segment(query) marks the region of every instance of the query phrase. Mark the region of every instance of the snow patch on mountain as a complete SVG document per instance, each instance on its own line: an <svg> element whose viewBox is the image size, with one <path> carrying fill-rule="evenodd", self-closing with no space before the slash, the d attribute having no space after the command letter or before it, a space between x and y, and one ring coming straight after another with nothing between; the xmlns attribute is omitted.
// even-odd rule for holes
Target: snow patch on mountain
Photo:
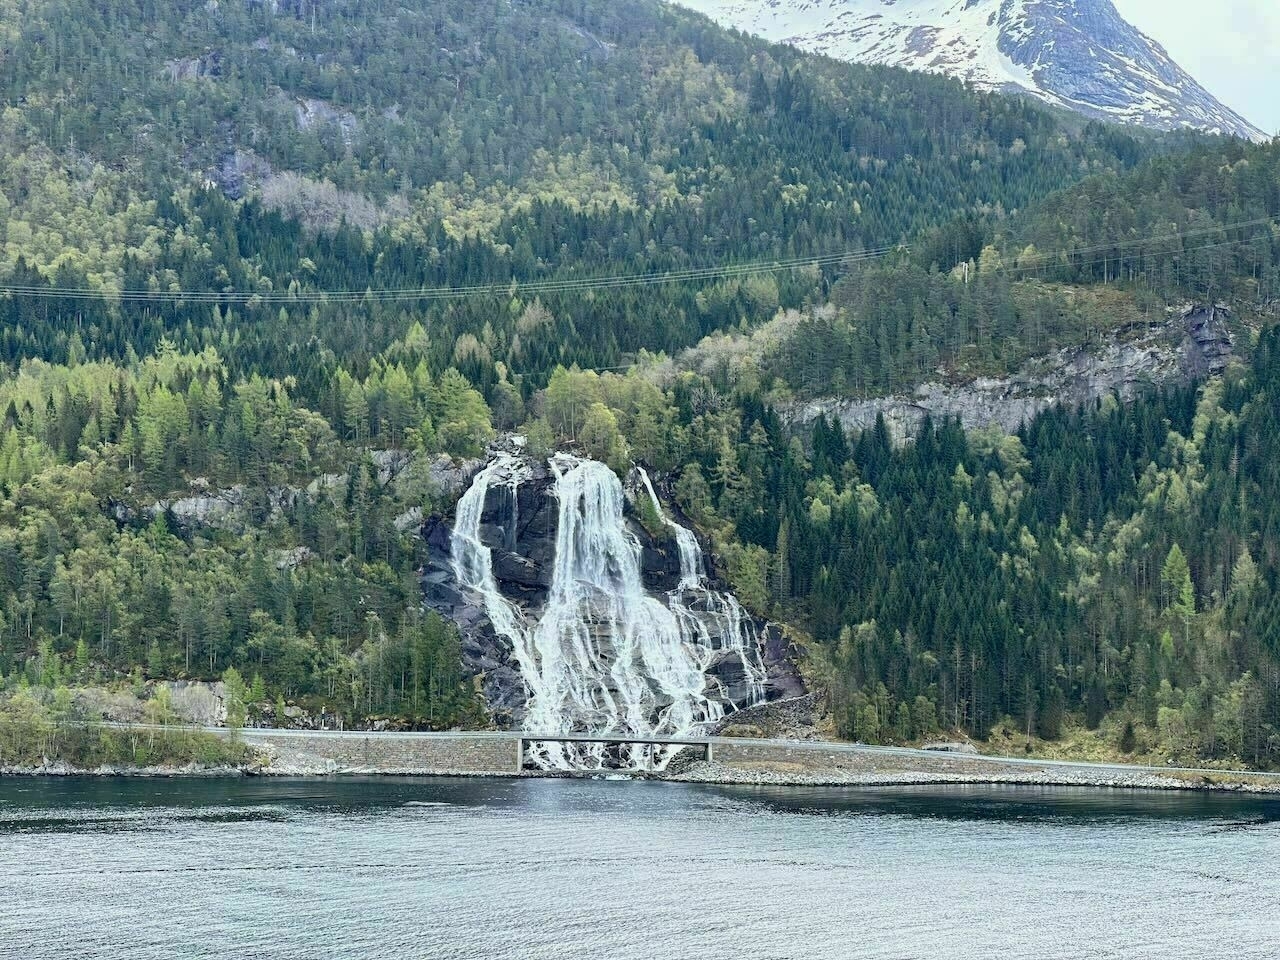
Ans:
<svg viewBox="0 0 1280 960"><path fill-rule="evenodd" d="M946 74L971 83L980 89L1029 93L1043 100L1096 118L1169 130L1190 128L1260 140L1268 139L1262 131L1216 99L1171 59L1164 49L1122 18L1110 0L679 0L683 5L703 13L723 24L838 59Z"/></svg>

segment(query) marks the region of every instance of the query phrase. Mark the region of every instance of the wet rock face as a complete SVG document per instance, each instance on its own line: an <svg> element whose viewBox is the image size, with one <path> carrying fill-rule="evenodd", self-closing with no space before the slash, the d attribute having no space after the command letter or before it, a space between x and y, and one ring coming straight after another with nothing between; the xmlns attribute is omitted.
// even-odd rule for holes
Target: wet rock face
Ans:
<svg viewBox="0 0 1280 960"><path fill-rule="evenodd" d="M514 490L498 483L489 488L481 514L480 539L491 552L493 574L502 595L515 602L529 620L539 619L546 605L554 574L560 507L555 495L555 479L545 464L530 461L529 476ZM454 622L461 631L464 666L479 679L480 687L495 721L503 727L518 726L523 721L527 692L509 640L497 633L478 596L459 588L451 563L453 517L427 517L422 530L429 558L421 576L425 605ZM640 575L647 592L661 598L681 585L681 562L675 542L651 535L633 515L626 522L640 545ZM769 700L804 692L793 662L793 651L777 626L754 620L767 673L766 694ZM750 681L739 658L728 654L715 656L706 673L728 701L745 702L750 694ZM713 644L718 646L724 628L702 600L687 601L696 615L706 615L705 628ZM603 656L609 656L607 629L591 630Z"/></svg>
<svg viewBox="0 0 1280 960"><path fill-rule="evenodd" d="M236 200L244 198L253 186L270 177L273 171L269 162L250 151L238 149L228 151L221 157L215 169L211 171L211 177L229 198Z"/></svg>
<svg viewBox="0 0 1280 960"><path fill-rule="evenodd" d="M459 589L451 564L452 518L431 516L422 525L429 559L422 575L424 604L454 622L461 632L463 661L468 671L480 678L483 694L491 713L501 726L512 726L523 713L525 689L508 641L497 634L479 598ZM551 584L557 522L557 507L551 494L552 478L545 466L536 465L533 478L518 487L514 496L507 486L495 486L488 491L481 517L481 542L492 551L494 575L504 595L516 600L522 607L541 608Z"/></svg>
<svg viewBox="0 0 1280 960"><path fill-rule="evenodd" d="M1223 372L1232 355L1233 345L1227 326L1231 312L1223 305L1193 307L1185 312L1183 318L1187 332L1187 340L1184 349L1184 368L1189 375L1199 378Z"/></svg>
<svg viewBox="0 0 1280 960"><path fill-rule="evenodd" d="M552 583L558 515L558 507L551 493L552 477L544 464L532 465L532 477L514 490L500 484L489 489L481 517L481 540L492 551L494 574L504 594L532 606L541 606Z"/></svg>

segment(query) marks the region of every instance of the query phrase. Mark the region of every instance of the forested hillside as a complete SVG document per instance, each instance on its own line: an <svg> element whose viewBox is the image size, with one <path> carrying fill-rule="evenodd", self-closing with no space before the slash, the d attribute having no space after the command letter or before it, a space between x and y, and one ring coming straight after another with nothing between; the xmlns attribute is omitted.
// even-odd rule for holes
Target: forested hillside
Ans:
<svg viewBox="0 0 1280 960"><path fill-rule="evenodd" d="M1276 336L1267 332L1251 366L1202 387L1144 398L1128 408L1111 400L1089 410L1048 412L1015 436L965 432L953 423L927 423L913 443L895 450L883 425L854 438L819 420L807 451L788 437L775 416L750 404L720 423L718 439L684 470L678 489L688 510L705 528L739 542L722 544L741 589L792 621L807 623L833 677L838 723L846 735L868 741L911 739L958 727L984 739L992 729L1056 741L1070 724L1097 731L1103 745L1183 760L1235 757L1266 764L1280 756L1280 642L1275 633L1275 448ZM695 419L694 438L707 430L705 417Z"/></svg>
<svg viewBox="0 0 1280 960"><path fill-rule="evenodd" d="M1201 144L1177 155L1157 158L1128 174L1096 176L1053 194L1009 219L963 217L921 232L910 250L848 272L835 286L829 301L836 310L813 313L754 353L758 367L804 394L874 395L908 388L943 371L950 377L999 376L1061 345L1096 344L1121 332L1158 327L1189 303L1228 303L1247 324L1268 323L1280 296L1280 148L1235 142Z"/></svg>
<svg viewBox="0 0 1280 960"><path fill-rule="evenodd" d="M234 291L278 296L320 290L395 290L670 270L733 261L874 249L908 240L924 227L960 213L1002 216L1088 172L1128 167L1155 147L1100 127L1077 129L1022 101L974 95L940 79L826 63L726 33L694 15L650 2L521 5L337 3L294 8L252 3L183 3L164 12L142 3L98 7L69 0L3 14L9 52L0 62L0 96L4 96L4 265L15 283L104 290L105 300L13 305L40 325L4 323L6 355L66 360L74 330L90 359L150 353L165 332L185 350L217 344L234 372L296 375L309 395L343 363L358 374L417 318L431 328L433 367L455 363L487 392L494 378L489 362L466 366L470 347L540 385L554 362L615 367L640 347L672 350L717 329L766 317L778 303L797 305L831 279L804 271L755 282L611 289L595 295L544 297L553 320L544 337L519 336L520 297L328 304L248 302L228 312L189 300L115 304L111 290Z"/></svg>
<svg viewBox="0 0 1280 960"><path fill-rule="evenodd" d="M1249 330L1265 326L1277 289L1280 147L1137 137L932 77L838 64L725 32L687 12L649 2L119 4L59 1L0 5L0 361L0 673L9 689L244 676L252 703L303 703L313 713L425 726L483 722L451 628L419 609L420 517L451 507L436 457L477 458L496 431L522 430L536 448L569 442L619 467L631 457L652 466L709 539L743 600L813 636L812 661L828 680L841 733L866 739L916 739L945 726L985 737L1003 722L1049 739L1079 722L1135 749L1271 763L1280 753L1280 676L1265 614L1278 572L1265 494L1275 456L1266 443L1274 349L1265 335L1249 372L1120 407L1050 413L1012 439L931 423L914 445L893 450L883 429L852 437L829 425L792 437L772 408L800 394L882 394L933 376L999 372L1053 348L1105 337L1190 299L1232 301ZM853 257L773 272L606 285L579 281L768 260L804 260L835 252ZM689 371L673 358L713 333L747 346Z"/></svg>

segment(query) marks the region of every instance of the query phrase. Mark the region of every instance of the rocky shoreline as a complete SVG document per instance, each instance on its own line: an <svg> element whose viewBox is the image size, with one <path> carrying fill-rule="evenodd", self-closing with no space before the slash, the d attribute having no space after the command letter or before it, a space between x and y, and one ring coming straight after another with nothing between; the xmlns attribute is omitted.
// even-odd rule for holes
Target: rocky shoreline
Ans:
<svg viewBox="0 0 1280 960"><path fill-rule="evenodd" d="M662 778L673 782L735 786L830 787L858 788L924 786L984 786L1075 787L1106 789L1200 791L1280 795L1280 780L1269 781L1246 772L1224 771L1219 774L1182 776L1150 772L1139 768L1130 772L1094 771L1086 767L1065 767L1050 773L1038 768L1024 773L1002 772L947 773L924 771L853 771L827 768L808 771L786 771L741 767L713 762L700 761L678 774Z"/></svg>
<svg viewBox="0 0 1280 960"><path fill-rule="evenodd" d="M25 777L114 777L147 778L212 778L240 777L259 774L263 771L251 764L235 766L206 766L198 764L172 765L104 765L92 768L77 767L57 760L36 765L0 765L0 777L10 776Z"/></svg>

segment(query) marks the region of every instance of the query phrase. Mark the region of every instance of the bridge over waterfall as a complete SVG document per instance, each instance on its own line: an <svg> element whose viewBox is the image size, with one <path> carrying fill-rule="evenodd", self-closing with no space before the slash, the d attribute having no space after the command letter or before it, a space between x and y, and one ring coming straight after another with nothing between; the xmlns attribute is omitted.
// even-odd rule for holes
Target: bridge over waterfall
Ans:
<svg viewBox="0 0 1280 960"><path fill-rule="evenodd" d="M573 747L591 753L602 761L593 772L609 772L608 759L627 760L622 751L665 751L665 760L682 748L689 748L694 758L710 760L733 745L722 738L638 735L619 733L541 733L513 731L391 732L288 730L269 728L246 728L235 733L251 745L270 747L283 767L300 766L310 769L322 763L328 772L435 773L510 775L541 769L536 750ZM218 735L229 735L227 728L197 728ZM566 772L593 773L585 768Z"/></svg>
<svg viewBox="0 0 1280 960"><path fill-rule="evenodd" d="M672 751L686 747L697 748L704 760L713 761L714 740L705 738L674 737L616 734L544 734L525 732L516 732L517 743L516 762L516 771L523 770L526 762L526 747L530 744L571 744L575 745L625 748L648 748L653 754L662 751ZM534 756L534 766L540 766Z"/></svg>

